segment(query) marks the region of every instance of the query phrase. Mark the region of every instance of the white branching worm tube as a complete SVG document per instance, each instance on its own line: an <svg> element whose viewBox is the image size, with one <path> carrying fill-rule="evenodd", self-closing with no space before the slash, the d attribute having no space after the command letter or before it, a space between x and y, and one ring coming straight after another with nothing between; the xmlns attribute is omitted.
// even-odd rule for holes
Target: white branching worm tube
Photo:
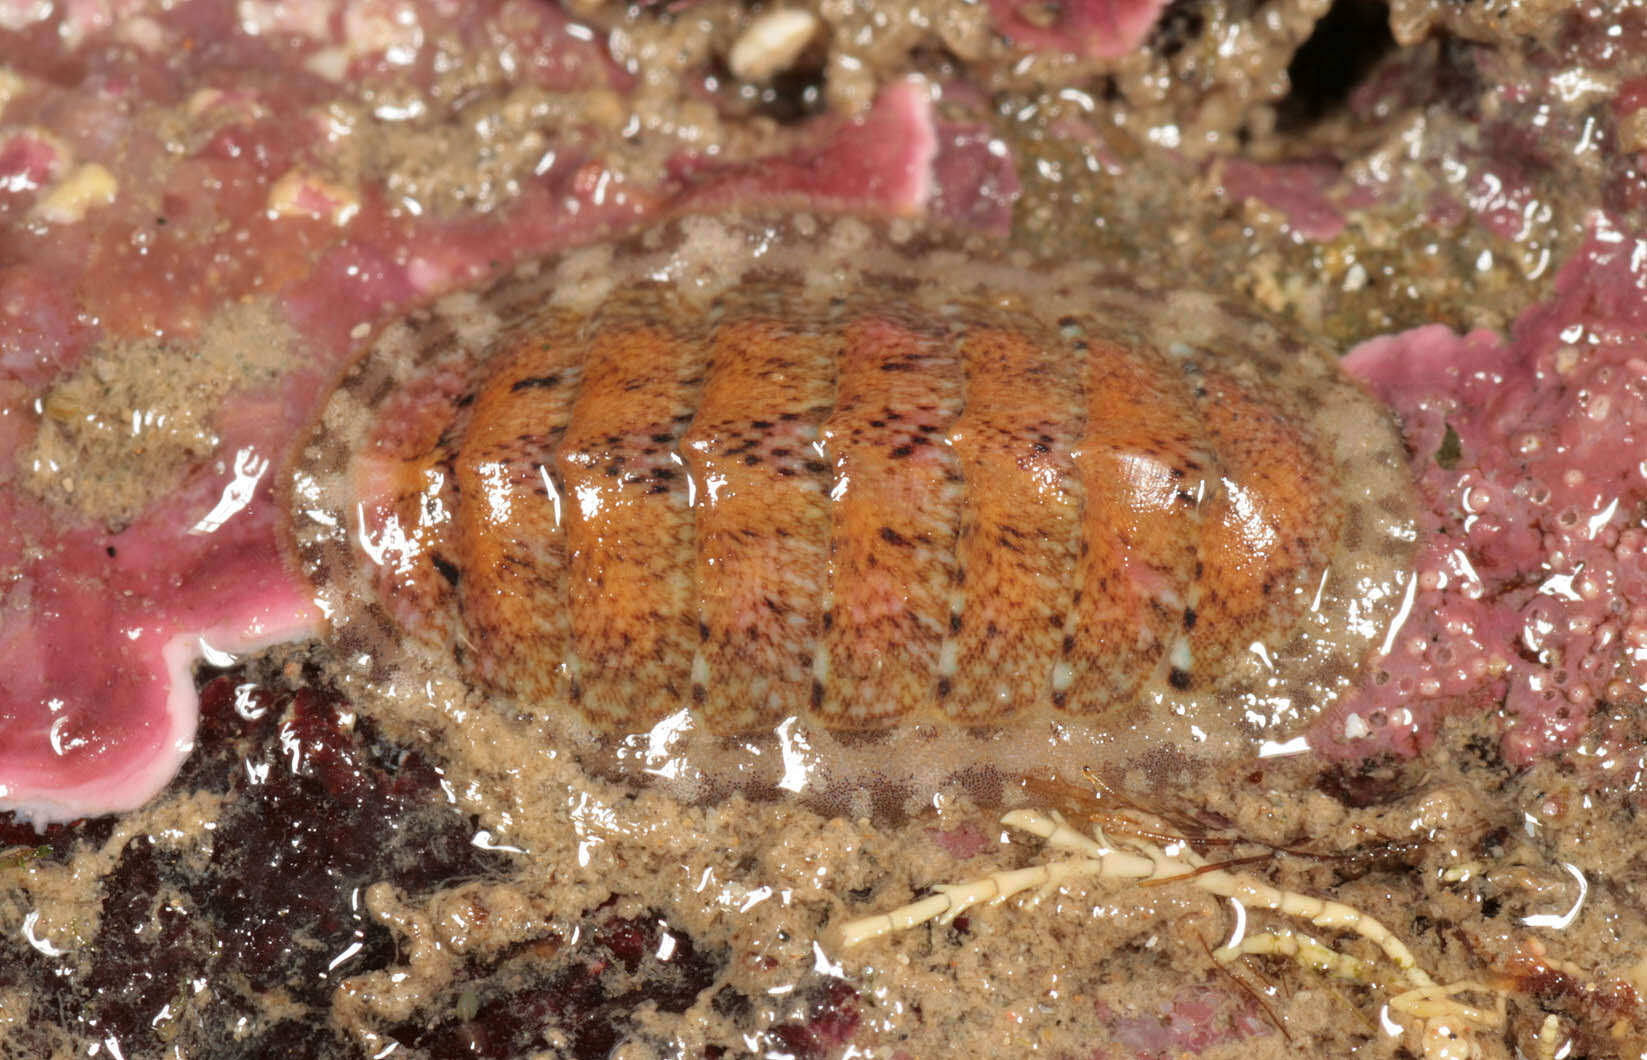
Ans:
<svg viewBox="0 0 1647 1060"><path fill-rule="evenodd" d="M1413 988L1434 986L1434 982L1418 965L1410 950L1378 920L1344 904L1280 889L1252 877L1219 869L1206 869L1206 861L1186 846L1174 855L1153 844L1134 840L1132 850L1121 849L1097 827L1091 837L1073 828L1057 812L1018 810L1007 813L1001 823L1041 837L1050 847L1082 855L1080 859L997 873L959 884L938 886L933 896L886 914L851 921L838 928L838 940L847 948L933 919L945 923L980 902L999 903L1030 888L1038 888L1037 901L1068 880L1085 878L1124 881L1155 881L1176 877L1216 895L1235 899L1250 907L1266 908L1327 928L1355 932L1377 945L1404 974Z"/></svg>
<svg viewBox="0 0 1647 1060"><path fill-rule="evenodd" d="M887 913L850 920L834 929L834 941L846 949L935 920L944 924L980 903L998 904L1033 889L1032 905L1070 881L1082 879L1133 882L1177 880L1252 908L1264 908L1324 929L1353 933L1373 943L1394 966L1406 988L1390 1000L1390 1010L1424 1021L1426 1056L1451 1056L1449 1049L1431 1048L1430 1039L1472 1029L1502 1028L1505 1017L1504 996L1478 983L1438 984L1418 963L1410 949L1377 919L1347 904L1281 889L1249 875L1209 866L1207 860L1184 844L1161 845L1130 837L1123 847L1096 825L1090 836L1074 828L1056 811L1016 810L1003 815L1002 824L1039 836L1048 847L1076 855L1071 859L998 872L972 880L934 887L937 893ZM1220 947L1212 956L1223 964L1247 955L1283 956L1352 982L1369 983L1379 978L1375 966L1305 934L1286 930L1249 935L1235 946ZM1497 1010L1475 1007L1456 999L1462 993L1498 994Z"/></svg>

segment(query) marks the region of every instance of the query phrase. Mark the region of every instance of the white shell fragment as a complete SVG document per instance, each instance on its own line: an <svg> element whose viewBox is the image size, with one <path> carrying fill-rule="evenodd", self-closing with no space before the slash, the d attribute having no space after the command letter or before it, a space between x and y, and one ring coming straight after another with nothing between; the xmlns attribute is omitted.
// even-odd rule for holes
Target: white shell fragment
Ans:
<svg viewBox="0 0 1647 1060"><path fill-rule="evenodd" d="M800 9L775 9L757 16L733 45L728 56L728 65L733 74L742 81L764 82L793 65L816 35L821 23L812 11Z"/></svg>

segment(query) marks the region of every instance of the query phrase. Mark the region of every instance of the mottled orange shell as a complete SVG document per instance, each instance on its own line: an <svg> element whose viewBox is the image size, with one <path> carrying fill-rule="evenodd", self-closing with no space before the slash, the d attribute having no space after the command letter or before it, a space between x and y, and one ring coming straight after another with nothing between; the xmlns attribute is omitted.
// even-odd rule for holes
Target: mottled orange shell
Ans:
<svg viewBox="0 0 1647 1060"><path fill-rule="evenodd" d="M480 293L454 296L387 328L343 383L299 468L296 503L303 561L336 621L379 659L442 673L533 713L581 716L596 732L636 733L685 708L716 733L769 730L791 716L831 732L928 726L1009 727L1037 718L1102 724L1140 709L1182 718L1181 740L1208 721L1269 736L1294 730L1353 680L1397 594L1412 528L1399 441L1386 416L1324 353L1204 293L1152 290L1094 267L1019 259L974 242L850 219L731 220L696 217L520 268Z"/></svg>

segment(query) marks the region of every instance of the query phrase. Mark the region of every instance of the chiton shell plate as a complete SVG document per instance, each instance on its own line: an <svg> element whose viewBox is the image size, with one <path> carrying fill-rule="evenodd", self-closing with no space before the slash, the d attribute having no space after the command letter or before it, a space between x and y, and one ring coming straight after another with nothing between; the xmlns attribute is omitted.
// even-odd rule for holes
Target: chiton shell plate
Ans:
<svg viewBox="0 0 1647 1060"><path fill-rule="evenodd" d="M1398 605L1415 530L1404 456L1389 416L1318 347L1205 292L1155 288L1092 263L1055 263L897 221L798 217L682 217L615 241L524 264L480 291L453 295L385 327L342 381L293 472L292 509L299 555L345 656L380 693L467 698L543 722L556 738L607 745L666 724L711 746L786 727L862 771L1045 764L1050 743L1083 762L1104 745L1240 751L1294 735L1357 680ZM888 742L913 739L921 753L890 752Z"/></svg>

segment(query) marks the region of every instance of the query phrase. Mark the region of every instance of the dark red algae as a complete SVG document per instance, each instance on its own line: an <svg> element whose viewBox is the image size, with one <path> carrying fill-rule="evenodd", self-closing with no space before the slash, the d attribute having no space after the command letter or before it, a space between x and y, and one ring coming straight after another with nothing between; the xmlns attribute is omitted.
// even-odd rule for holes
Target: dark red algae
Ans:
<svg viewBox="0 0 1647 1060"><path fill-rule="evenodd" d="M635 1014L645 1004L670 1015L684 1012L715 982L725 955L699 953L690 938L672 931L660 915L624 919L596 909L575 927L576 942L564 944L557 935L521 945L456 981L437 1002L436 1011L449 1014L431 1023L410 1022L386 1029L386 1037L430 1058L471 1057L500 1060L549 1049L575 1060L604 1060L620 1045L637 1037Z"/></svg>
<svg viewBox="0 0 1647 1060"><path fill-rule="evenodd" d="M433 1010L446 1014L430 1022L408 1022L386 1029L385 1037L433 1060L462 1057L504 1060L545 1050L577 1060L604 1060L626 1043L644 1043L663 1051L669 1043L651 1040L636 1016L642 1008L678 1015L694 1007L721 976L728 956L722 952L705 953L656 911L640 917L619 917L597 908L572 927L570 941L557 935L521 945L471 969L437 998ZM761 1035L764 1056L788 1055L796 1060L822 1060L839 1055L859 1023L859 994L846 980L822 975L802 988L806 1016L769 1027ZM734 986L727 983L706 996L714 1015L735 1021L747 1016L755 1002ZM706 1046L703 1060L732 1056L723 1046Z"/></svg>
<svg viewBox="0 0 1647 1060"><path fill-rule="evenodd" d="M162 837L135 835L118 851L103 884L95 931L74 956L10 933L0 938L0 989L15 987L30 1000L30 1017L8 1031L8 1055L52 1055L68 1034L138 1057L176 1048L184 1055L224 1056L223 1043L238 1042L245 1057L325 1057L355 1055L355 1048L334 1032L329 1016L333 996L343 978L393 963L397 948L388 931L369 917L358 898L363 888L384 878L413 895L502 868L503 857L472 844L473 822L451 808L441 790L441 774L419 755L388 743L334 694L308 686L292 694L259 684L237 669L210 677L202 683L202 740L177 783L221 807L203 849L182 851ZM7 856L65 860L108 841L117 821L107 817L81 826L53 828Z"/></svg>

